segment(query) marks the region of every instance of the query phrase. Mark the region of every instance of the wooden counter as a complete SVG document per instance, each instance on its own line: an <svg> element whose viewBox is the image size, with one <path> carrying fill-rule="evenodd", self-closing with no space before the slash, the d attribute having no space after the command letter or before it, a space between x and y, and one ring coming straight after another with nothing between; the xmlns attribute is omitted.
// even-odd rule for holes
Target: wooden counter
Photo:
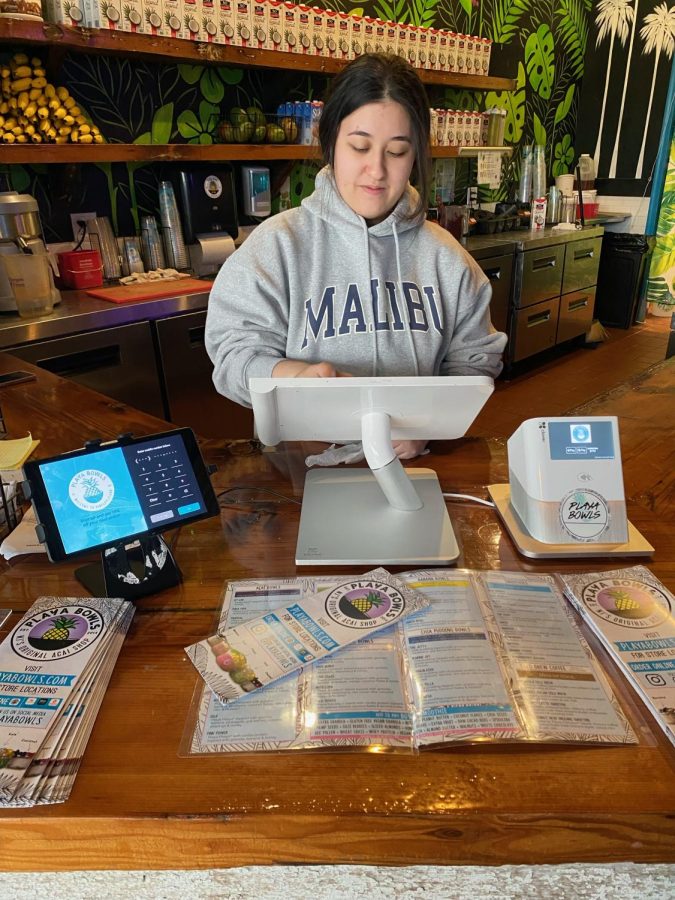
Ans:
<svg viewBox="0 0 675 900"><path fill-rule="evenodd" d="M260 502L235 504L231 493L221 516L168 533L185 578L181 587L139 601L69 801L59 806L0 811L0 870L222 867L274 863L480 864L632 861L675 862L675 751L654 728L638 747L478 746L411 755L363 753L301 752L180 758L178 749L197 675L181 648L211 633L226 578L292 575L299 507L265 494L247 493ZM671 590L675 589L675 443L674 362L656 367L636 381L578 410L619 414L629 517L658 550L649 567ZM125 430L140 435L161 429L164 423L38 369L38 382L0 389L0 403L10 435L19 436L28 427L40 441L40 456L73 448L92 436L112 437ZM530 561L518 556L491 509L454 503L449 508L462 551L459 566L532 571L603 569L632 564L630 560L591 560L590 564ZM208 460L217 463L216 488L266 486L292 498L301 495L304 448L262 454L254 443L206 443ZM437 469L444 489L485 496L485 484L507 480L505 436L435 444L423 463ZM19 558L0 575L0 604L21 613L40 595L83 595L69 564L54 565L37 556ZM0 354L0 372L18 368L16 360Z"/></svg>

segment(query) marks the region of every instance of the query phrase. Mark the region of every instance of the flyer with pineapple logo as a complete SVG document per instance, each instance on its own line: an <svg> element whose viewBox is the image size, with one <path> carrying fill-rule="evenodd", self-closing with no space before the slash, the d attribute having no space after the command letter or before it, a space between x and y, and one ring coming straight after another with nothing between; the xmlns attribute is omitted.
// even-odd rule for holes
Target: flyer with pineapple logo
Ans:
<svg viewBox="0 0 675 900"><path fill-rule="evenodd" d="M347 578L333 585L329 591L319 593L210 637L184 649L207 684L223 703L232 702L383 628L392 625L411 613L427 607L430 601L381 567L363 575Z"/></svg>
<svg viewBox="0 0 675 900"><path fill-rule="evenodd" d="M564 585L565 594L583 618L588 622L617 662L629 680L642 696L670 740L675 744L675 598L645 566L635 566L612 571L559 576Z"/></svg>

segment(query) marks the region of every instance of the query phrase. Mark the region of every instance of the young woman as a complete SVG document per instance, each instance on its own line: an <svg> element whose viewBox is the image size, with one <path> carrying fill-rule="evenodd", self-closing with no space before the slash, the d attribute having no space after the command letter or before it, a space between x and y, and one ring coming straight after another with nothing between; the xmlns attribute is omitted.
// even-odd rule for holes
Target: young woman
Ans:
<svg viewBox="0 0 675 900"><path fill-rule="evenodd" d="M424 89L414 69L398 57L370 53L355 60L336 77L319 123L319 137L326 166L317 175L315 192L297 207L261 223L222 267L210 295L206 328L206 348L214 364L214 383L221 394L250 407L248 380L252 377L301 377L437 375L498 375L506 336L491 329L489 310L491 288L480 268L448 232L424 219L429 187L429 105ZM401 459L416 456L425 444L403 441L394 448ZM417 181L419 192L409 185L411 175Z"/></svg>

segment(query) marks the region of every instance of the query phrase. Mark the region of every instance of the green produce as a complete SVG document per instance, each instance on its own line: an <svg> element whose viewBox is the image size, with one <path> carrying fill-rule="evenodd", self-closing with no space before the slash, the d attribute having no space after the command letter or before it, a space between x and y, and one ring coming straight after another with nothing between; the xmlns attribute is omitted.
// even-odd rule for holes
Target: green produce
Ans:
<svg viewBox="0 0 675 900"><path fill-rule="evenodd" d="M296 143L298 136L298 127L293 117L288 116L281 119L280 126L284 132L286 141L289 143Z"/></svg>
<svg viewBox="0 0 675 900"><path fill-rule="evenodd" d="M254 130L252 138L252 142L257 143L263 142L265 141L267 129L265 124L261 124L254 127Z"/></svg>
<svg viewBox="0 0 675 900"><path fill-rule="evenodd" d="M231 123L236 126L250 121L246 111L242 108L238 107L233 107L230 111L229 116Z"/></svg>
<svg viewBox="0 0 675 900"><path fill-rule="evenodd" d="M266 125L266 121L265 116L260 108L256 106L249 106L246 111L249 119L253 122L256 127Z"/></svg>
<svg viewBox="0 0 675 900"><path fill-rule="evenodd" d="M218 125L217 132L218 140L224 143L230 143L234 142L234 126L228 122L222 122Z"/></svg>
<svg viewBox="0 0 675 900"><path fill-rule="evenodd" d="M280 125L273 123L267 125L266 131L267 135L267 141L271 143L284 143L286 140L286 135L283 128Z"/></svg>
<svg viewBox="0 0 675 900"><path fill-rule="evenodd" d="M247 120L234 127L234 138L235 142L242 143L250 142L253 136L255 126L252 122L247 119Z"/></svg>

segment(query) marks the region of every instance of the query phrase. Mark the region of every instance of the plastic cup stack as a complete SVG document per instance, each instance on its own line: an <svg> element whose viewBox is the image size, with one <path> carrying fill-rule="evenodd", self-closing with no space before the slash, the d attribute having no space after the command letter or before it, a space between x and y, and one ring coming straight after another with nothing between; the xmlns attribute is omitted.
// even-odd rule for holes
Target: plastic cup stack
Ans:
<svg viewBox="0 0 675 900"><path fill-rule="evenodd" d="M152 271L160 268L162 269L166 267L165 258L156 220L154 216L146 215L141 218L141 239L143 259L145 265L146 271Z"/></svg>
<svg viewBox="0 0 675 900"><path fill-rule="evenodd" d="M177 269L184 269L188 267L189 263L187 250L183 238L182 229L173 186L169 181L161 181L159 187L160 219L163 231L164 244L168 266Z"/></svg>

